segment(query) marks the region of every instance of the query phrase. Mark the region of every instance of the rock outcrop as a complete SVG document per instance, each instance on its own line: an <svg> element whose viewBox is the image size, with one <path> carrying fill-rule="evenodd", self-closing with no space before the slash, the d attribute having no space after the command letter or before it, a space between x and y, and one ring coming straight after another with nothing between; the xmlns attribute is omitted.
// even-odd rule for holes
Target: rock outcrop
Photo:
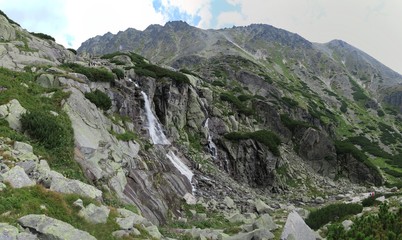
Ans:
<svg viewBox="0 0 402 240"><path fill-rule="evenodd" d="M22 227L27 229L31 231L36 234L40 234L41 238L49 239L62 240L71 240L82 239L95 240L97 239L85 231L79 230L68 224L53 218L48 217L44 215L38 215L32 214L19 218L18 222Z"/></svg>
<svg viewBox="0 0 402 240"><path fill-rule="evenodd" d="M5 119L9 124L10 128L19 131L21 130L21 124L20 119L22 114L26 113L26 109L22 107L18 100L13 99L9 103L0 106L0 119Z"/></svg>

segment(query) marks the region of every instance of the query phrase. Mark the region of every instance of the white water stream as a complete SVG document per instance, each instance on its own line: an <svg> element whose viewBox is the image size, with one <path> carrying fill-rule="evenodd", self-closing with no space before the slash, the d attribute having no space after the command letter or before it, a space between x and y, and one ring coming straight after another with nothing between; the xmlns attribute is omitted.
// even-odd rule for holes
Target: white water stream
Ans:
<svg viewBox="0 0 402 240"><path fill-rule="evenodd" d="M212 140L212 137L209 130L209 118L207 118L205 122L204 127L207 131L207 135L208 147L210 153L215 160L217 156L217 148L215 144Z"/></svg>
<svg viewBox="0 0 402 240"><path fill-rule="evenodd" d="M170 143L163 132L162 128L152 111L150 103L147 95L145 92L141 91L141 95L142 94L144 98L146 117L147 115L149 133L152 140L154 144L166 145L170 145Z"/></svg>
<svg viewBox="0 0 402 240"><path fill-rule="evenodd" d="M169 151L166 155L167 157L179 172L185 176L188 180L192 186L192 192L196 191L195 190L195 188L193 184L192 183L192 179L194 175L192 171L189 169L187 165L183 163L179 157L177 157L173 151L169 150Z"/></svg>
<svg viewBox="0 0 402 240"><path fill-rule="evenodd" d="M144 100L145 110L148 122L148 126L149 134L152 140L153 144L164 145L171 145L171 144L163 132L162 127L153 113L151 107L147 94L141 90ZM189 182L192 186L192 193L196 189L192 183L192 178L194 175L187 165L183 163L181 159L175 155L174 151L169 150L166 156L171 162L177 170L187 178Z"/></svg>

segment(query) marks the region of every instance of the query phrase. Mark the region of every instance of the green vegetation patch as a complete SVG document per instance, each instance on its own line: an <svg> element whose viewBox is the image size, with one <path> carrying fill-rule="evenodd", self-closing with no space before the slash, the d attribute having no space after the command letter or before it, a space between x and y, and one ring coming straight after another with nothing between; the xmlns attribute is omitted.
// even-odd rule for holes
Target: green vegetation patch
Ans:
<svg viewBox="0 0 402 240"><path fill-rule="evenodd" d="M251 139L261 143L267 146L272 153L276 156L280 156L279 146L281 142L280 138L274 133L270 131L266 130L258 130L260 131L250 132L232 132L224 135L225 138L231 141L237 141Z"/></svg>
<svg viewBox="0 0 402 240"><path fill-rule="evenodd" d="M220 98L223 102L224 101L231 103L239 112L240 113L249 116L254 114L254 110L246 106L246 104L244 103L237 97L231 93L227 92L224 92L220 94Z"/></svg>
<svg viewBox="0 0 402 240"><path fill-rule="evenodd" d="M41 143L45 147L49 149L62 148L65 146L72 146L73 142L73 134L72 130L71 125L66 125L67 119L63 119L63 115L56 116L51 113L47 111L39 110L31 111L21 116L21 123L23 131L26 131L29 135L31 137Z"/></svg>
<svg viewBox="0 0 402 240"><path fill-rule="evenodd" d="M224 233L231 235L239 233L242 229L241 228L241 223L236 222L232 223L225 218L221 213L214 211L209 211L204 207L200 204L193 205L189 205L184 203L182 206L182 210L185 216L188 220L187 222L174 221L172 220L160 230L165 237L169 237L177 239L194 239L189 235L181 234L175 230L180 229L190 229L195 227L202 229L224 229ZM207 219L198 219L197 214L206 214ZM193 215L192 211L196 213L197 215Z"/></svg>
<svg viewBox="0 0 402 240"><path fill-rule="evenodd" d="M102 109L106 111L112 106L112 102L108 95L105 93L97 89L94 91L85 93L85 97L97 106L97 107Z"/></svg>
<svg viewBox="0 0 402 240"><path fill-rule="evenodd" d="M125 133L120 134L116 134L116 138L119 140L128 142L129 141L135 140L139 138L138 137L135 133L130 131L126 131Z"/></svg>
<svg viewBox="0 0 402 240"><path fill-rule="evenodd" d="M174 71L155 65L151 64L144 63L135 67L136 73L139 74L138 69L146 70L155 74L157 79L165 78L163 77L169 78L178 83L183 83L187 84L190 83L189 78L188 80L187 76L182 73Z"/></svg>
<svg viewBox="0 0 402 240"><path fill-rule="evenodd" d="M352 94L353 97L355 101L359 102L359 101L364 103L370 100L370 98L366 95L364 91L360 86L360 85L356 83L353 79L349 78L351 79L349 79L352 86L352 90L354 91Z"/></svg>
<svg viewBox="0 0 402 240"><path fill-rule="evenodd" d="M14 24L18 26L21 26L19 24L9 18L4 12L0 10L0 15L4 16L8 21L9 23Z"/></svg>
<svg viewBox="0 0 402 240"><path fill-rule="evenodd" d="M93 200L76 195L66 195L50 191L44 188L40 185L36 185L36 186L24 188L16 189L9 187L3 190L0 196L0 222L8 222L13 224L17 224L17 220L22 216L30 214L44 214L48 216L65 222L70 224L76 228L86 231L98 239L104 239L108 240L115 239L112 235L113 231L119 230L119 227L113 218L115 218L117 214L112 211L106 224L92 224L87 222L82 218L77 215L81 208L74 207L73 202L80 198L84 201L84 205L91 203L97 204Z"/></svg>
<svg viewBox="0 0 402 240"><path fill-rule="evenodd" d="M337 140L336 142L335 140L335 146L337 155L347 154L351 154L355 159L363 163L371 169L377 172L378 172L378 170L376 166L371 162L370 162L368 158L362 151L357 148L350 142L346 140L342 141Z"/></svg>
<svg viewBox="0 0 402 240"><path fill-rule="evenodd" d="M118 79L124 79L124 77L125 75L123 70L119 68L116 68L112 69L112 72L115 73Z"/></svg>
<svg viewBox="0 0 402 240"><path fill-rule="evenodd" d="M354 215L359 213L363 211L363 206L359 204L350 204L339 203L335 204L332 204L321 208L311 212L305 222L309 226L313 229L316 230L328 223L332 221L339 220L349 215Z"/></svg>
<svg viewBox="0 0 402 240"><path fill-rule="evenodd" d="M0 68L0 85L3 89L0 94L0 105L8 103L11 99L17 99L20 103L29 112L24 117L23 123L31 138L9 128L8 122L4 120L0 120L0 132L1 136L8 137L13 140L28 142L34 147L34 153L41 156L48 161L51 168L61 173L68 178L78 179L85 182L86 180L78 164L74 159L73 154L73 132L70 120L66 113L61 110L61 102L68 97L70 93L62 91L62 89L46 89L35 83L35 77L33 73L25 72L15 72L4 68ZM46 93L53 93L53 97L42 97ZM58 113L58 116L51 114L50 111Z"/></svg>
<svg viewBox="0 0 402 240"><path fill-rule="evenodd" d="M328 229L327 240L349 239L362 239L367 240L382 239L395 240L402 239L402 207L395 211L390 211L389 206L385 203L380 205L378 214L374 214L372 213L355 219L349 231L345 230L341 223L336 223L329 226Z"/></svg>
<svg viewBox="0 0 402 240"><path fill-rule="evenodd" d="M55 38L54 38L51 36L43 33L39 33L31 32L29 33L32 34L32 35L44 40L50 40L55 42L56 41Z"/></svg>
<svg viewBox="0 0 402 240"><path fill-rule="evenodd" d="M79 73L85 75L90 81L97 82L110 82L114 81L114 77L113 73L104 68L99 68L82 66L82 65L74 63L63 63L60 67L68 68L77 73Z"/></svg>
<svg viewBox="0 0 402 240"><path fill-rule="evenodd" d="M298 120L293 120L295 119L290 118L290 116L285 114L281 114L280 117L282 123L290 130L294 133L297 129L313 127L314 129L314 126L306 122Z"/></svg>

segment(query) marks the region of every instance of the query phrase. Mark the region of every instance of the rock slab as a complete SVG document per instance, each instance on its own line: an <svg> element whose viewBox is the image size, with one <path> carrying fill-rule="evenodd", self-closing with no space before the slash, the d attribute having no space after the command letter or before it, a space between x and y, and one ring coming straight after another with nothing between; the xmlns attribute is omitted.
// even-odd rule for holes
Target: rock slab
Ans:
<svg viewBox="0 0 402 240"><path fill-rule="evenodd" d="M38 215L32 214L19 218L18 223L23 227L32 230L36 233L40 233L43 237L43 239L62 240L75 240L79 239L92 240L96 240L96 238L84 231L75 228L69 224L59 220L45 216L46 215Z"/></svg>
<svg viewBox="0 0 402 240"><path fill-rule="evenodd" d="M316 240L318 236L317 235L304 221L301 217L296 211L292 211L288 216L287 220L285 225L280 239L283 240Z"/></svg>

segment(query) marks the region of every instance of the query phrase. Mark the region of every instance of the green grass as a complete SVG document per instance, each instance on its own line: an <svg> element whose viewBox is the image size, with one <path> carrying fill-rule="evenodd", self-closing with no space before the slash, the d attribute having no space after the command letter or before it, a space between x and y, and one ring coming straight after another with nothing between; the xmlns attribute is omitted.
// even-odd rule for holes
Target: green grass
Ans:
<svg viewBox="0 0 402 240"><path fill-rule="evenodd" d="M127 141L137 140L138 138L138 137L135 133L130 131L126 131L125 133L121 134L117 134L115 135L118 140L124 141L129 142Z"/></svg>
<svg viewBox="0 0 402 240"><path fill-rule="evenodd" d="M180 234L174 229L190 229L194 227L202 229L223 229L225 234L232 235L236 234L242 231L240 227L241 223L232 223L227 220L222 214L216 211L210 211L205 208L200 204L190 205L183 203L181 207L184 215L188 220L187 222L181 222L173 220L169 221L167 225L166 225L161 229L161 233L166 237L171 237L177 239L193 239L188 235ZM202 220L198 220L192 215L191 210L193 210L197 213L205 213L208 219Z"/></svg>
<svg viewBox="0 0 402 240"><path fill-rule="evenodd" d="M7 90L1 92L0 97L0 105L7 103L13 99L17 99L24 108L28 110L29 114L26 123L32 138L10 129L8 123L4 120L0 120L0 132L1 136L8 137L13 140L28 142L34 147L34 153L43 157L48 161L51 168L61 173L67 177L87 182L78 164L74 159L73 152L73 144L71 123L66 113L62 111L61 102L68 97L70 93L61 91L63 89L46 89L40 86L35 83L35 74L26 72L15 72L4 68L0 68L0 86L5 87ZM51 92L55 92L51 98L43 97L40 95ZM53 111L59 114L56 118L48 112ZM46 127L53 128L54 132L49 131Z"/></svg>
<svg viewBox="0 0 402 240"><path fill-rule="evenodd" d="M92 200L76 195L65 195L50 191L37 184L36 186L24 188L16 189L9 187L2 191L0 197L0 222L8 222L15 225L20 217L30 214L44 214L48 216L65 222L70 224L76 228L86 231L98 239L113 240L114 238L111 233L114 231L119 230L119 226L115 222L116 213L112 210L106 224L92 224L87 222L82 218L78 216L79 208L73 206L73 202L79 198L83 200L85 205L92 203L98 204ZM44 210L42 206L46 207ZM3 214L7 212L9 214Z"/></svg>

